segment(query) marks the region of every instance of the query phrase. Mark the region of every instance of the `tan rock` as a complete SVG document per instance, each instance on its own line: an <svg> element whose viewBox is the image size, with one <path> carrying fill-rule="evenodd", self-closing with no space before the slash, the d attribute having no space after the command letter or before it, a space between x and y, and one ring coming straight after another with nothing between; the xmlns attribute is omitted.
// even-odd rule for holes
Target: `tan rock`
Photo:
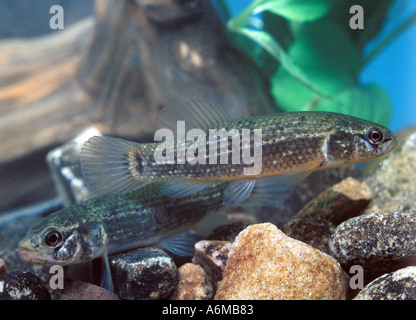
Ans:
<svg viewBox="0 0 416 320"><path fill-rule="evenodd" d="M186 263L179 268L179 282L176 290L170 299L175 300L205 300L212 299L213 295L213 287L209 277L201 266L191 263Z"/></svg>
<svg viewBox="0 0 416 320"><path fill-rule="evenodd" d="M56 292L62 300L118 300L117 296L105 289L95 285L81 281L70 279L65 279L64 284L64 289L55 289Z"/></svg>
<svg viewBox="0 0 416 320"><path fill-rule="evenodd" d="M354 178L349 177L336 184L328 188L305 205L294 218L300 218L309 216L326 219L335 225L335 226L348 219L362 214L369 204L372 197L371 191L366 184L360 182Z"/></svg>
<svg viewBox="0 0 416 320"><path fill-rule="evenodd" d="M3 259L0 258L0 279L4 277L6 273L6 265Z"/></svg>
<svg viewBox="0 0 416 320"><path fill-rule="evenodd" d="M250 226L240 233L234 242L230 250L227 264L224 271L223 277L215 297L215 300L246 299L345 299L346 291L346 281L343 271L336 260L314 248L297 240L288 237L275 226L269 223L265 223Z"/></svg>

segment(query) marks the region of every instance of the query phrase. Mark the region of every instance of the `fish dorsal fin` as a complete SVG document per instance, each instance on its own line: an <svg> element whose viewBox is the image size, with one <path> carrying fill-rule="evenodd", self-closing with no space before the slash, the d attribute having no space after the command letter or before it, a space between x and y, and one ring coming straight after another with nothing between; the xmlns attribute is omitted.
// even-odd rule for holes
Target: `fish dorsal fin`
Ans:
<svg viewBox="0 0 416 320"><path fill-rule="evenodd" d="M170 129L175 135L177 131L177 121L185 121L186 130L196 128L204 130L221 126L231 121L231 118L227 112L217 104L206 98L201 98L192 100L185 102L180 102L164 108L159 112L155 120L155 129Z"/></svg>
<svg viewBox="0 0 416 320"><path fill-rule="evenodd" d="M140 144L122 139L105 136L94 136L84 143L81 152L81 159L80 157L82 175L87 186L91 191L98 195L105 194L124 193L138 189L146 185L138 180L129 172L129 165L128 154L131 148Z"/></svg>
<svg viewBox="0 0 416 320"><path fill-rule="evenodd" d="M206 182L201 182L196 180L184 179L177 179L171 180L166 182L161 185L160 189L161 193L170 198L178 198L188 196L194 194L203 190L209 186L210 184Z"/></svg>
<svg viewBox="0 0 416 320"><path fill-rule="evenodd" d="M234 181L229 184L224 191L223 200L224 205L230 207L234 207L243 202L249 197L256 183L256 179L244 179L242 180L238 180Z"/></svg>

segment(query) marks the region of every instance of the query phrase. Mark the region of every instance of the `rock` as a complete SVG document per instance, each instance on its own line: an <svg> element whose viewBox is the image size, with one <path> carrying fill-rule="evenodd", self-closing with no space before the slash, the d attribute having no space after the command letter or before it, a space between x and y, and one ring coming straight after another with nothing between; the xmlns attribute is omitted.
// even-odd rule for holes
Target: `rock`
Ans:
<svg viewBox="0 0 416 320"><path fill-rule="evenodd" d="M416 300L416 266L410 266L382 276L369 283L353 300Z"/></svg>
<svg viewBox="0 0 416 320"><path fill-rule="evenodd" d="M175 289L178 283L178 270L171 257L161 250L156 248L141 248L128 252L110 256L110 265L111 266L115 292L121 299L134 300L142 299L149 300L163 299L168 297Z"/></svg>
<svg viewBox="0 0 416 320"><path fill-rule="evenodd" d="M9 273L4 277L0 281L0 300L50 300L50 295L43 282L43 281L30 272L17 271Z"/></svg>
<svg viewBox="0 0 416 320"><path fill-rule="evenodd" d="M222 225L216 228L209 234L208 239L209 240L219 240L233 242L236 236L249 225L252 223L241 221L237 221L239 222L234 222L230 224Z"/></svg>
<svg viewBox="0 0 416 320"><path fill-rule="evenodd" d="M58 295L60 299L65 300L117 300L117 296L109 291L105 289L92 284L77 280L65 278L64 283L64 289L55 289L55 291Z"/></svg>
<svg viewBox="0 0 416 320"><path fill-rule="evenodd" d="M328 243L331 236L335 229L334 224L330 222L323 218L306 216L306 217L292 219L283 226L281 230L288 236L301 241L325 253L329 254L329 247Z"/></svg>
<svg viewBox="0 0 416 320"><path fill-rule="evenodd" d="M227 260L229 250L232 244L231 242L227 241L202 240L195 244L195 253L193 259L193 263L201 265L208 275L213 279L213 283L216 289L218 282L222 280L223 275L223 271L225 267Z"/></svg>
<svg viewBox="0 0 416 320"><path fill-rule="evenodd" d="M10 273L16 271L23 271L32 273L46 283L50 280L51 274L49 274L50 266L45 265L33 264L26 263L21 260L18 254L18 250L16 249L12 251L6 250L8 251L0 251L0 255L4 261L7 267L7 272Z"/></svg>
<svg viewBox="0 0 416 320"><path fill-rule="evenodd" d="M306 243L319 250L329 254L328 241L336 226L343 221L350 218L361 214L371 201L371 193L369 189L366 185L361 183L356 179L351 177L347 177L340 182L334 185L329 187L310 201L290 220L281 227L282 231L289 236Z"/></svg>
<svg viewBox="0 0 416 320"><path fill-rule="evenodd" d="M273 225L268 223L249 226L237 236L230 250L226 267L215 297L216 300L243 299L345 299L346 291L346 279L342 269L335 259L308 245L287 236Z"/></svg>
<svg viewBox="0 0 416 320"><path fill-rule="evenodd" d="M340 182L328 188L313 199L300 210L294 218L302 219L304 217L311 216L325 219L336 225L348 219L362 214L369 204L371 200L371 191L366 185L351 177L348 177Z"/></svg>
<svg viewBox="0 0 416 320"><path fill-rule="evenodd" d="M198 265L191 263L186 263L179 268L179 281L178 286L176 290L170 299L175 300L208 300L213 298L213 292L214 294L213 286L210 278L202 267Z"/></svg>
<svg viewBox="0 0 416 320"><path fill-rule="evenodd" d="M3 259L0 258L0 279L3 278L6 274L6 265Z"/></svg>
<svg viewBox="0 0 416 320"><path fill-rule="evenodd" d="M373 195L373 199L370 205L364 213L403 211L416 208L416 132L414 128L412 132L399 139L400 145L391 153L377 166L369 173L363 181L367 184L372 191Z"/></svg>
<svg viewBox="0 0 416 320"><path fill-rule="evenodd" d="M364 215L350 219L344 222L337 227L332 235L329 243L331 255L339 261L344 267L348 268L353 265L359 265L363 268L367 278L379 276L387 272L391 272L407 265L410 265L416 262L416 211L404 211L406 212L383 213L376 213Z"/></svg>

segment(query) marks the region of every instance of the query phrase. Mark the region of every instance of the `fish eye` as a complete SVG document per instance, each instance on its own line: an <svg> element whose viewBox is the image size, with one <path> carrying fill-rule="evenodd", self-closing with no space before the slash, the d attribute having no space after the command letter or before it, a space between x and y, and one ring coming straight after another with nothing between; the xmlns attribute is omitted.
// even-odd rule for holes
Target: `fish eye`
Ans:
<svg viewBox="0 0 416 320"><path fill-rule="evenodd" d="M375 127L368 130L367 135L369 142L376 145L382 142L383 140L383 135L382 131L378 128Z"/></svg>
<svg viewBox="0 0 416 320"><path fill-rule="evenodd" d="M62 233L57 230L50 230L45 234L44 238L45 244L50 247L56 247L62 242L63 238Z"/></svg>

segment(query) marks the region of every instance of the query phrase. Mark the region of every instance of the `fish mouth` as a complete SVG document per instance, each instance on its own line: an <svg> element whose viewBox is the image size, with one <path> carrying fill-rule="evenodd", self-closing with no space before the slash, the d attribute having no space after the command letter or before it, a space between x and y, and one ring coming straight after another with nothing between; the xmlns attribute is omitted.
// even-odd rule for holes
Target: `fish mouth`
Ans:
<svg viewBox="0 0 416 320"><path fill-rule="evenodd" d="M398 144L398 140L395 138L390 138L389 141L390 139L389 143L380 148L380 153L383 154L390 152L395 149Z"/></svg>
<svg viewBox="0 0 416 320"><path fill-rule="evenodd" d="M37 253L23 246L19 246L18 250L18 254L20 258L24 261L28 263L43 264L48 264L50 263L50 259L41 256Z"/></svg>

